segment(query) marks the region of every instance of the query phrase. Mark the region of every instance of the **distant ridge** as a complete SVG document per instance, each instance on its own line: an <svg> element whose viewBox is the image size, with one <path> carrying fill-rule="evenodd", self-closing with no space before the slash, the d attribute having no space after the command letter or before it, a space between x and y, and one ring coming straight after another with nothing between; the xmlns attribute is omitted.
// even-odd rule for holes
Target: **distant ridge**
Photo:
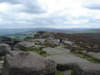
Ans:
<svg viewBox="0 0 100 75"><path fill-rule="evenodd" d="M22 34L30 32L39 31L52 31L56 32L69 33L71 34L76 33L100 33L100 29L87 29L83 28L82 30L82 28L78 28L66 29L62 29L48 28L21 28L19 29L0 29L0 36L11 35L18 34Z"/></svg>

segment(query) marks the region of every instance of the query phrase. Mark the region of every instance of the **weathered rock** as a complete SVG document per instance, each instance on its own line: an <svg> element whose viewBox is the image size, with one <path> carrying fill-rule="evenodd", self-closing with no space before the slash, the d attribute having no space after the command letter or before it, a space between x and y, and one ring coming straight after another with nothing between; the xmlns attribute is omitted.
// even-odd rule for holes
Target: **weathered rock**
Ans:
<svg viewBox="0 0 100 75"><path fill-rule="evenodd" d="M4 56L11 51L11 47L7 44L2 43L1 45L0 43L0 56Z"/></svg>
<svg viewBox="0 0 100 75"><path fill-rule="evenodd" d="M62 54L70 53L70 50L62 48L56 47L57 48L53 48L47 47L49 48L43 48L43 51L47 52L47 54L55 55Z"/></svg>
<svg viewBox="0 0 100 75"><path fill-rule="evenodd" d="M55 75L56 70L56 66L54 62L49 60L47 60L39 55L31 52L26 52L20 51L14 52L16 51L12 52L12 55L7 55L5 58L4 64L3 75Z"/></svg>
<svg viewBox="0 0 100 75"><path fill-rule="evenodd" d="M58 67L57 69L61 71L64 71L68 69L72 68L72 66L77 64L78 63L84 63L84 62L88 63L90 62L86 60L79 57L73 55L69 53L67 54L61 54L52 56L48 56L47 59L49 59L55 61Z"/></svg>
<svg viewBox="0 0 100 75"><path fill-rule="evenodd" d="M25 41L21 42L15 45L14 50L19 50L28 51L30 49L36 49L40 47L39 45L35 45L35 43L33 42L28 41Z"/></svg>
<svg viewBox="0 0 100 75"><path fill-rule="evenodd" d="M46 39L34 39L34 42L38 44L43 45L45 40Z"/></svg>
<svg viewBox="0 0 100 75"><path fill-rule="evenodd" d="M73 44L73 42L72 41L64 40L64 44L67 45L68 45L72 46Z"/></svg>
<svg viewBox="0 0 100 75"><path fill-rule="evenodd" d="M44 41L44 45L47 47L55 47L59 45L59 41L54 39L47 39Z"/></svg>
<svg viewBox="0 0 100 75"><path fill-rule="evenodd" d="M100 64L88 63L77 63L77 67L76 65L74 68L76 75L100 75Z"/></svg>
<svg viewBox="0 0 100 75"><path fill-rule="evenodd" d="M34 40L33 37L28 37L24 38L24 41L33 41Z"/></svg>
<svg viewBox="0 0 100 75"><path fill-rule="evenodd" d="M13 39L9 37L1 37L0 39L0 43L5 43L9 45L10 45L11 49L13 50L14 45L20 42L21 41L17 39Z"/></svg>
<svg viewBox="0 0 100 75"><path fill-rule="evenodd" d="M97 52L90 52L86 53L87 55L99 60L100 60L100 52L96 53Z"/></svg>
<svg viewBox="0 0 100 75"><path fill-rule="evenodd" d="M5 62L2 60L0 60L0 75L2 75L3 63Z"/></svg>
<svg viewBox="0 0 100 75"><path fill-rule="evenodd" d="M41 31L37 32L34 36L34 38L38 38L40 39L43 38L41 39L46 38L55 38L55 33L53 32Z"/></svg>

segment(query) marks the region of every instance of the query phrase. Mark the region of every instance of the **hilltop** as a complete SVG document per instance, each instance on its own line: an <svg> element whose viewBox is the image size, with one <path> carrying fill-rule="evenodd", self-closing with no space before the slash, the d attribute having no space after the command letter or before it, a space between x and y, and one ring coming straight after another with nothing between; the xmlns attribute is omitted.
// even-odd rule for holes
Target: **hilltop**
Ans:
<svg viewBox="0 0 100 75"><path fill-rule="evenodd" d="M40 71L41 71L43 75L83 75L96 75L100 74L100 33L84 33L68 34L60 32L48 31L37 31L39 32L25 34L25 36L23 39L19 39L19 37L5 36L4 38L4 36L0 38L0 56L1 56L9 55L5 57L8 59L4 59L8 62L5 62L2 57L1 57L1 61L3 62L0 62L1 66L1 72L2 70L2 68L5 68L4 71L5 73L6 71L14 74L15 75L17 70L18 74L27 74L31 73L34 75L34 73L39 73L39 74L36 75L40 75L39 70ZM13 70L9 67L13 65L13 68L18 68L14 70ZM6 68L5 65L4 67L2 67L4 61L6 64ZM25 63L20 61L26 61L25 65L23 64ZM17 36L23 37L23 35L19 35ZM17 58L20 58L20 60L17 60ZM11 71L8 70L8 68L10 68ZM10 60L11 58L13 61L13 62ZM7 65L8 63L9 65L9 66ZM44 72L45 70L46 74ZM47 66L49 67L44 67ZM22 71L21 73L19 72ZM34 71L36 72L31 72ZM36 64L35 62L36 60ZM40 61L41 63L39 63ZM42 65L40 64L42 63ZM2 74L2 72L0 73ZM17 63L14 63L15 62ZM34 63L31 63L32 62ZM30 67L31 66L33 67ZM26 70L28 71L25 71Z"/></svg>

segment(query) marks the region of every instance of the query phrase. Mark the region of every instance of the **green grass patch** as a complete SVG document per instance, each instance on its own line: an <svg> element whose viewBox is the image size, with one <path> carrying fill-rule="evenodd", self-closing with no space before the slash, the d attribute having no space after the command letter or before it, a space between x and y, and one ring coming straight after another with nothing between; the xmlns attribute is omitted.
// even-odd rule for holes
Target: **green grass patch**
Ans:
<svg viewBox="0 0 100 75"><path fill-rule="evenodd" d="M0 56L0 60L2 60L2 56Z"/></svg>
<svg viewBox="0 0 100 75"><path fill-rule="evenodd" d="M57 71L56 74L57 75L64 75L64 72Z"/></svg>
<svg viewBox="0 0 100 75"><path fill-rule="evenodd" d="M57 70L56 75L65 75L65 73L60 71L58 71ZM71 71L71 75L76 75L76 71L75 73L74 69L69 70Z"/></svg>
<svg viewBox="0 0 100 75"><path fill-rule="evenodd" d="M71 70L71 75L77 75L73 67L69 70Z"/></svg>

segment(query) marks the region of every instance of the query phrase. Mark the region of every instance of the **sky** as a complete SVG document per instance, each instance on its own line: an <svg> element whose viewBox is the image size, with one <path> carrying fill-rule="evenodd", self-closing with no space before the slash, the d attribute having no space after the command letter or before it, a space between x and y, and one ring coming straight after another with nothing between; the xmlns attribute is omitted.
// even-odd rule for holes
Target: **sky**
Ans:
<svg viewBox="0 0 100 75"><path fill-rule="evenodd" d="M0 0L0 28L100 28L100 0Z"/></svg>

